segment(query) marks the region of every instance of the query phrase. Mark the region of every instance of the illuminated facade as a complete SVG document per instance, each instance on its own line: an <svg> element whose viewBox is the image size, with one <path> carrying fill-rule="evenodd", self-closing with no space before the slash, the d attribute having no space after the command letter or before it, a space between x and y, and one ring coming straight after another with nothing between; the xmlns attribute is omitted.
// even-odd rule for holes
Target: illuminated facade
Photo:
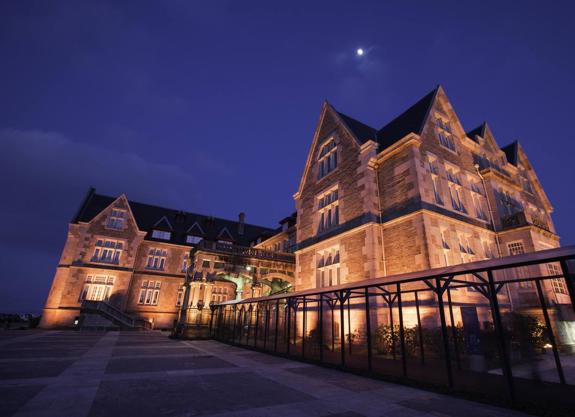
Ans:
<svg viewBox="0 0 575 417"><path fill-rule="evenodd" d="M500 149L486 122L469 132L463 128L442 88L438 87L378 131L335 110L330 104L324 103L295 199L296 213L280 222L281 228L273 229L246 224L242 214L236 222L131 202L124 195L114 199L91 192L69 227L68 237L44 311L42 325L48 327L73 325L87 301L102 301L129 317L136 317L161 328L171 328L175 321L196 322L189 310L201 320L203 307L232 299L254 297L283 291L312 289L557 247L560 243L551 218L551 206L522 147L516 142ZM507 300L516 307L528 308L536 299L535 288L526 284L509 291ZM472 288L454 293L455 302L478 305L485 302ZM546 283L546 291L559 299L567 294L560 280ZM189 256L193 247L193 269ZM530 274L527 267L517 273ZM83 314L90 322L94 314Z"/></svg>
<svg viewBox="0 0 575 417"><path fill-rule="evenodd" d="M294 196L297 210L296 288L303 290L435 268L558 247L559 241L551 217L552 207L522 147L516 142L500 149L486 122L469 132L464 129L442 87L438 87L378 131L337 111L328 103L324 103L299 187ZM527 307L536 300L535 288L518 286L512 297ZM480 298L472 290L453 295L457 300L472 303ZM557 283L556 287L545 288L559 298L566 294L565 287ZM525 269L517 273L527 275L529 271Z"/></svg>
<svg viewBox="0 0 575 417"><path fill-rule="evenodd" d="M76 324L86 327L109 327L116 326L153 328L172 328L184 306L202 307L232 299L266 294L290 287L294 277L294 254L286 253L280 254L250 247L267 237L273 236L284 245L283 240L288 241L294 222L292 218L282 219L282 228L276 230L245 223L245 216L242 212L236 222L129 201L124 195L115 198L97 194L92 188L69 227L68 235L43 313L41 327L68 327ZM195 247L195 268L191 269L190 252ZM248 256L238 256L238 250L249 251ZM254 286L254 278L259 279Z"/></svg>

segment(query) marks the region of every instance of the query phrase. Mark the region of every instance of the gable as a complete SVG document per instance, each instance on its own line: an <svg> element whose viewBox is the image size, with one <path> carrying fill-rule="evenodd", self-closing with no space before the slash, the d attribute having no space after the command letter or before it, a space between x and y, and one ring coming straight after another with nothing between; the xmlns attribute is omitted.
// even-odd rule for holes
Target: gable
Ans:
<svg viewBox="0 0 575 417"><path fill-rule="evenodd" d="M105 228L111 231L124 231L128 229L133 229L136 231L140 231L130 206L129 202L124 194L115 199L111 198L101 198L91 190L77 215L75 221L80 222L85 215L90 217L82 222L94 225L99 223L103 224ZM121 220L122 227L118 227L119 223L112 221L112 218Z"/></svg>
<svg viewBox="0 0 575 417"><path fill-rule="evenodd" d="M189 228L188 228L186 232L189 234L199 236L201 236L205 234L203 230L196 220Z"/></svg>
<svg viewBox="0 0 575 417"><path fill-rule="evenodd" d="M338 144L345 143L358 148L366 141L370 140L369 136L373 134L374 130L368 126L347 116L340 114L328 103L324 102L318 123L314 132L312 143L308 152L304 169L297 192L294 194L294 198L298 198L306 183L307 179L314 176L314 166L322 147L332 139ZM358 136L364 139L359 139Z"/></svg>
<svg viewBox="0 0 575 417"><path fill-rule="evenodd" d="M228 227L224 227L219 233L217 236L217 239L232 241L234 240L233 236L231 234L227 228Z"/></svg>
<svg viewBox="0 0 575 417"><path fill-rule="evenodd" d="M173 228L166 216L164 216L154 224L154 227L160 229L166 230L173 231Z"/></svg>

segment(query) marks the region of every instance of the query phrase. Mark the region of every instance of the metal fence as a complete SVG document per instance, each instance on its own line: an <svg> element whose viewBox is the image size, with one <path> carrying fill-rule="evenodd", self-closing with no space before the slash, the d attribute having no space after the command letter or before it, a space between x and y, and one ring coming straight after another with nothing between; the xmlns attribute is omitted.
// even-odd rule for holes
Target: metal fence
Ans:
<svg viewBox="0 0 575 417"><path fill-rule="evenodd" d="M223 342L391 380L465 394L474 398L506 403L535 410L572 411L575 404L575 291L574 285L575 246L366 281L275 296L229 302L212 307L209 330L212 337Z"/></svg>

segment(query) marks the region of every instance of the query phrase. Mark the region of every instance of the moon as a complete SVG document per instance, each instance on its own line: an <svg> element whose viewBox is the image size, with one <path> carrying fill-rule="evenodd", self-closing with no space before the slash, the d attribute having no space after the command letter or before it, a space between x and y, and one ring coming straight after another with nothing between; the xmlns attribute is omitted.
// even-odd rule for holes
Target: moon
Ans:
<svg viewBox="0 0 575 417"><path fill-rule="evenodd" d="M362 48L358 48L356 51L356 53L359 57L360 56L364 55L364 50Z"/></svg>

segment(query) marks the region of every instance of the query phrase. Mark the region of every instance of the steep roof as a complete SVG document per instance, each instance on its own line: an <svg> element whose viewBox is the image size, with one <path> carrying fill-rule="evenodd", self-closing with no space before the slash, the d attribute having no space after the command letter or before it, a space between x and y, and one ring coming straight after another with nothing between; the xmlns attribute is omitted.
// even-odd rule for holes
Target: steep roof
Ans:
<svg viewBox="0 0 575 417"><path fill-rule="evenodd" d="M517 166L518 162L518 141L515 141L511 143L501 148L501 149L505 154L508 162L516 166Z"/></svg>
<svg viewBox="0 0 575 417"><path fill-rule="evenodd" d="M376 140L377 130L365 124L342 113L338 112L338 114L348 127L362 144L369 140Z"/></svg>
<svg viewBox="0 0 575 417"><path fill-rule="evenodd" d="M244 232L241 236L238 232L238 222L179 210L161 207L137 202L129 201L129 204L139 229L148 232L145 239L150 240L157 240L151 238L152 230L157 229L171 231L170 243L185 245L191 245L185 241L190 229L196 222L205 233L204 238L216 240L223 230L228 230L235 244L247 246L259 236L264 233L273 233L274 229L245 223ZM91 221L95 216L115 201L115 197L98 194L92 189L73 221L74 223ZM164 227L168 222L173 228Z"/></svg>
<svg viewBox="0 0 575 417"><path fill-rule="evenodd" d="M390 122L380 129L377 133L378 141L380 145L380 151L386 148L410 133L420 134L424 124L427 115L435 97L440 87L438 86L433 90Z"/></svg>
<svg viewBox="0 0 575 417"><path fill-rule="evenodd" d="M482 124L466 133L467 136L471 139L477 142L476 140L476 136L479 136L484 137L485 135L486 126L486 122L483 122Z"/></svg>

